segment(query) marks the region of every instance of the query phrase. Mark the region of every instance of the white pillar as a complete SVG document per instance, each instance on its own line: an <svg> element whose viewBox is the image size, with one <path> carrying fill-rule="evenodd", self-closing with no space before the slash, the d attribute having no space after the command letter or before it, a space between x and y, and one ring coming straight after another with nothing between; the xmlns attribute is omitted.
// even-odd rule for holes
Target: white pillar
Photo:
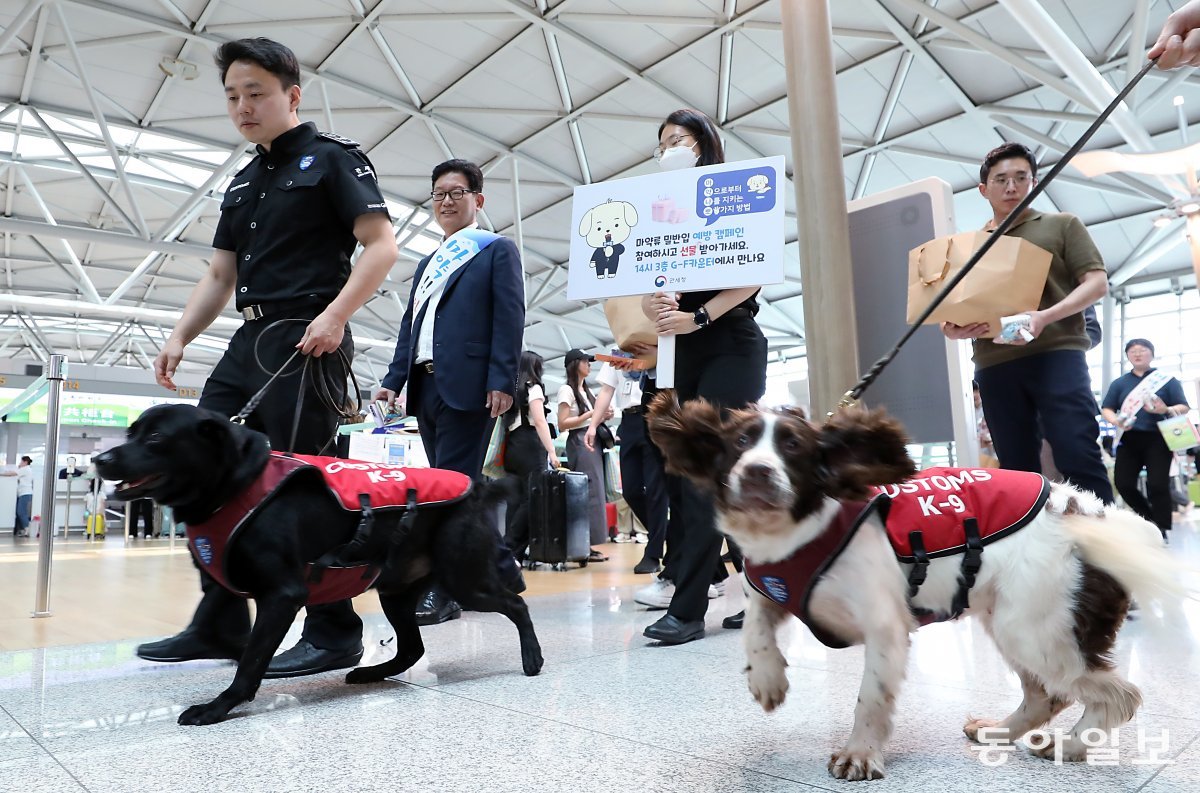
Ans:
<svg viewBox="0 0 1200 793"><path fill-rule="evenodd" d="M782 26L788 85L788 93L806 343L809 366L809 391L813 417L820 417L835 408L841 396L858 381L857 344L848 225L830 19L827 0L782 0Z"/></svg>

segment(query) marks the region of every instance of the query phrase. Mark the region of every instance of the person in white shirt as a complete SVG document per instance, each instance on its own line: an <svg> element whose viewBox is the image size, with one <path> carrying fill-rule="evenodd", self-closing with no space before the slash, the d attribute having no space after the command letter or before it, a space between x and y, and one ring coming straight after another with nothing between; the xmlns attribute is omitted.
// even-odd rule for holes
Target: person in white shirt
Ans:
<svg viewBox="0 0 1200 793"><path fill-rule="evenodd" d="M572 349L565 354L564 359L567 381L557 393L559 431L569 431L566 445L567 467L573 471L585 473L589 478L589 513L590 541L593 546L605 543L608 535L605 508L606 503L603 459L600 449L590 449L583 443L587 428L594 414L594 398L586 382L590 369L591 356L578 349ZM594 562L607 561L607 556L593 547L589 560ZM603 419L612 418L612 408L601 413Z"/></svg>
<svg viewBox="0 0 1200 793"><path fill-rule="evenodd" d="M546 415L544 386L542 380L544 361L541 355L531 351L524 351L521 356L517 380L517 393L513 405L505 415L508 428L504 459L504 469L521 481L521 487L507 505L505 543L518 561L524 561L529 541L529 495L532 478L538 473L557 466L558 461Z"/></svg>
<svg viewBox="0 0 1200 793"><path fill-rule="evenodd" d="M17 492L13 537L26 537L31 520L34 485L34 475L31 467L32 458L26 455L21 457L16 470L0 472L0 475L17 477Z"/></svg>
<svg viewBox="0 0 1200 793"><path fill-rule="evenodd" d="M622 494L637 518L645 526L649 536L642 560L634 568L635 573L648 574L660 572L667 530L668 504L662 458L647 434L642 396L643 372L631 369L623 371L618 365L604 363L597 377L601 387L584 441L587 448L594 449L597 430L610 406L622 413L618 431Z"/></svg>

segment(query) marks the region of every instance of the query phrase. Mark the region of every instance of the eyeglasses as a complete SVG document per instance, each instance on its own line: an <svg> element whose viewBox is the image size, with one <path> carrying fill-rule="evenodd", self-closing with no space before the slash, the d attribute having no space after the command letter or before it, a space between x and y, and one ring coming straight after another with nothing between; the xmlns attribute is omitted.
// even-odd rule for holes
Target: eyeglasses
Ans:
<svg viewBox="0 0 1200 793"><path fill-rule="evenodd" d="M1007 185L1010 181L1019 187L1023 186L1031 181L1031 176L1027 173L1020 173L1013 176L1005 176L999 175L991 177L989 181L993 185L998 187Z"/></svg>
<svg viewBox="0 0 1200 793"><path fill-rule="evenodd" d="M668 149L677 146L680 142L686 138L691 138L695 141L695 137L689 133L683 133L674 135L668 138L665 144L661 144L654 149L653 156L655 160L661 159L664 152Z"/></svg>
<svg viewBox="0 0 1200 793"><path fill-rule="evenodd" d="M467 194L476 193L477 191L461 188L457 188L447 192L439 191L434 191L429 194L434 203L441 203L448 197L454 201L462 200Z"/></svg>

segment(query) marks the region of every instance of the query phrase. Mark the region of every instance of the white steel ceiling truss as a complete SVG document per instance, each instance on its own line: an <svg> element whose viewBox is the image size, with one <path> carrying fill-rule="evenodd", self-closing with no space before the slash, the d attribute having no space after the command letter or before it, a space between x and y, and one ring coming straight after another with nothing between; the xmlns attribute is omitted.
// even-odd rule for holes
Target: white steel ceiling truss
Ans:
<svg viewBox="0 0 1200 793"><path fill-rule="evenodd" d="M249 34L309 42L301 54L305 115L324 128L360 138L379 169L403 257L377 296L353 320L360 345L356 372L368 387L385 371L416 261L436 248L438 236L428 205L428 171L438 158L462 156L478 160L489 178L486 224L515 238L525 258L529 345L553 360L571 346L599 348L611 341L600 307L564 299L569 203L573 186L645 172L657 122L675 107L696 106L719 120L732 158L788 153L779 0L676 0L629 14L614 3L541 0L488 0L474 13L447 11L431 0L306 0L268 4L275 18L264 26L245 0L30 0L0 14L0 188L3 192L0 356L43 359L50 350L82 362L147 366L207 264L222 189L251 152L225 121L209 61L219 42ZM1051 160L1067 148L1106 93L1137 71L1152 33L1176 4L1162 0L1059 0L1048 8L1059 27L1037 39L1030 0L849 0L833 5L847 188L857 198L938 169L968 201L981 152L1008 139L1025 141ZM1176 186L1129 174L1086 180L1068 171L1047 200L1125 242L1109 266L1116 282L1175 286L1190 273L1176 227L1149 230L1150 217L1177 196ZM1151 148L1179 126L1160 112L1175 92L1200 94L1199 80L1187 72L1151 75L1103 145ZM773 350L794 358L805 346L793 229L787 282L764 289L761 320ZM229 311L188 352L183 371L206 372L238 322ZM449 23L472 30L472 52L435 39L441 59L413 55L414 39ZM1099 45L1087 43L1101 34L1084 22L1100 3L1125 22ZM966 57L1007 75L995 88L963 65ZM116 80L114 53L128 53L129 73ZM207 103L180 108L198 84ZM866 80L878 85L869 95L854 89ZM533 71L509 74L515 62Z"/></svg>

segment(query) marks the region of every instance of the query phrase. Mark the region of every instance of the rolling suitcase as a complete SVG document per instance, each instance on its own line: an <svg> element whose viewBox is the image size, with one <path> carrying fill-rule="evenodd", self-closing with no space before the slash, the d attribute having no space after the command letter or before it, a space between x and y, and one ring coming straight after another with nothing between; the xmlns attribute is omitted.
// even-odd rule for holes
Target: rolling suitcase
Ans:
<svg viewBox="0 0 1200 793"><path fill-rule="evenodd" d="M529 560L563 567L568 562L579 562L581 566L586 566L590 552L590 529L588 516L589 496L588 478L586 474L561 470L548 470L533 476L530 488L530 508L529 517L530 529Z"/></svg>

